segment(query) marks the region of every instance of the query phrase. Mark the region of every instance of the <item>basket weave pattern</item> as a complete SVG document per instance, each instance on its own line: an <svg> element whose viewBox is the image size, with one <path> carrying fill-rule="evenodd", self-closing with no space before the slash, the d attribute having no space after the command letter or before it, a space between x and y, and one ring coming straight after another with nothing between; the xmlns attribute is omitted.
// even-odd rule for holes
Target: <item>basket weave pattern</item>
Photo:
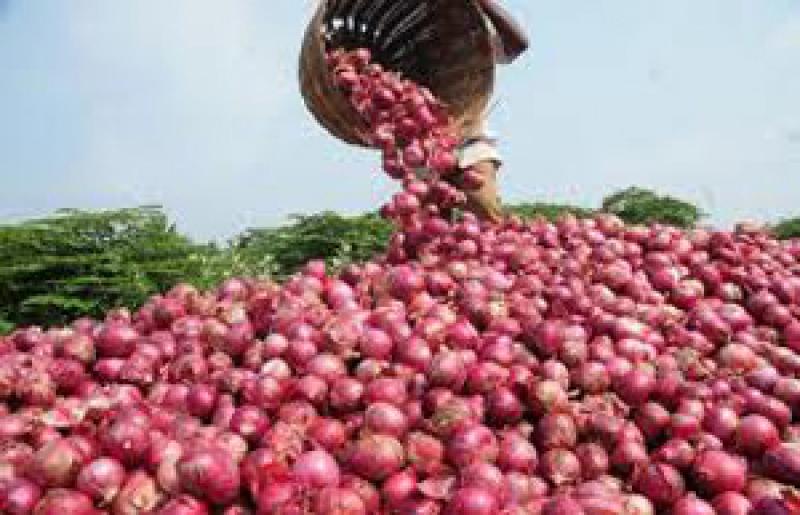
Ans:
<svg viewBox="0 0 800 515"><path fill-rule="evenodd" d="M447 105L455 124L462 133L467 133L479 125L487 107L494 83L494 63L488 31L481 12L474 0L328 0L321 3L306 30L300 57L300 86L306 105L318 122L337 138L354 145L369 146L364 136L368 130L365 123L334 84L324 56L328 48L352 49L365 46L371 50L375 59L385 67L426 86Z"/></svg>

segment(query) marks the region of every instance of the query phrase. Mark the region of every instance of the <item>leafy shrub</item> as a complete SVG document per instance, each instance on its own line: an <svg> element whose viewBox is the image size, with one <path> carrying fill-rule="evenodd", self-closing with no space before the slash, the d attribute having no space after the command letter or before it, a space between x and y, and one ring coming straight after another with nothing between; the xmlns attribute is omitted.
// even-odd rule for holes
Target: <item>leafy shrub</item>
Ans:
<svg viewBox="0 0 800 515"><path fill-rule="evenodd" d="M113 306L137 306L152 293L163 290L180 281L191 280L202 270L210 282L218 277L210 277L203 257L216 250L212 247L198 245L179 233L158 207L147 206L139 208L96 212L63 209L52 216L11 225L0 225L0 317L18 324L44 324L63 323L73 318L86 315L98 316Z"/></svg>
<svg viewBox="0 0 800 515"><path fill-rule="evenodd" d="M374 214L349 217L328 212L311 215L293 215L291 224L276 228L250 229L233 241L231 250L239 261L252 270L277 278L283 278L293 273L310 259L322 259L335 269L349 263L367 260L386 249L392 229L390 224Z"/></svg>
<svg viewBox="0 0 800 515"><path fill-rule="evenodd" d="M661 223L686 228L694 227L705 215L702 210L688 202L668 196L662 196L652 191L636 187L631 187L613 194L605 198L602 204L603 211L617 215L628 223L637 224Z"/></svg>
<svg viewBox="0 0 800 515"><path fill-rule="evenodd" d="M578 217L590 217L595 211L591 209L565 204L561 204L538 202L533 203L524 203L508 206L506 211L526 219L530 219L540 217L553 221L561 217L566 214L572 214Z"/></svg>
<svg viewBox="0 0 800 515"><path fill-rule="evenodd" d="M794 218L786 219L773 226L772 231L776 238L781 239L785 239L800 238L800 217Z"/></svg>

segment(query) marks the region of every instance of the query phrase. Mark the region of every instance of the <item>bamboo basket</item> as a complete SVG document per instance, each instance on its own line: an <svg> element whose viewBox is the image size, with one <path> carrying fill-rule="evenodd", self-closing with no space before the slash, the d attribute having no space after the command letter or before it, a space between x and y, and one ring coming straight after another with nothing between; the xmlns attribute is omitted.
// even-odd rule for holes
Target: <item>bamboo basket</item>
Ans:
<svg viewBox="0 0 800 515"><path fill-rule="evenodd" d="M366 132L366 124L334 85L325 60L326 48L352 49L366 46L372 51L374 59L385 67L428 87L446 104L461 133L468 133L478 126L487 108L494 82L494 61L489 32L480 9L474 0L322 0L306 31L300 56L299 77L301 93L308 108L319 123L337 138L354 145L369 146L363 136Z"/></svg>

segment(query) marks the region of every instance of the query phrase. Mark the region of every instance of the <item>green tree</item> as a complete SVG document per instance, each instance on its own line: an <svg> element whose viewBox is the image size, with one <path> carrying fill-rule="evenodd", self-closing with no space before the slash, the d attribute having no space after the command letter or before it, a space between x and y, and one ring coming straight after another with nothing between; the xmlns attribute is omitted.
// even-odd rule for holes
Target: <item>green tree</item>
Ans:
<svg viewBox="0 0 800 515"><path fill-rule="evenodd" d="M772 233L779 239L785 239L800 238L800 217L796 217L783 220L772 227Z"/></svg>
<svg viewBox="0 0 800 515"><path fill-rule="evenodd" d="M606 197L603 201L602 206L603 211L617 215L628 223L637 224L663 223L684 228L692 228L705 216L702 210L690 203L670 196L662 196L652 191L637 187L631 187Z"/></svg>
<svg viewBox="0 0 800 515"><path fill-rule="evenodd" d="M293 273L309 260L322 259L334 269L350 263L368 260L386 249L392 229L391 224L374 214L348 217L329 212L316 214L292 216L293 223L281 227L250 229L232 242L231 250L244 267L277 278L283 278Z"/></svg>
<svg viewBox="0 0 800 515"><path fill-rule="evenodd" d="M532 203L523 203L507 206L505 210L509 213L517 215L525 219L530 219L538 217L542 217L551 221L554 221L567 214L571 214L583 218L591 216L595 211L587 208L565 204L561 204L540 202L534 202Z"/></svg>
<svg viewBox="0 0 800 515"><path fill-rule="evenodd" d="M201 275L209 282L220 279L203 267L209 256L218 250L210 246L197 245L179 233L158 206L147 206L139 208L96 212L63 210L50 217L14 224L0 225L0 318L18 324L43 324L64 323L76 317L87 315L99 316L113 306L137 306L153 293L165 290L177 282L190 281Z"/></svg>

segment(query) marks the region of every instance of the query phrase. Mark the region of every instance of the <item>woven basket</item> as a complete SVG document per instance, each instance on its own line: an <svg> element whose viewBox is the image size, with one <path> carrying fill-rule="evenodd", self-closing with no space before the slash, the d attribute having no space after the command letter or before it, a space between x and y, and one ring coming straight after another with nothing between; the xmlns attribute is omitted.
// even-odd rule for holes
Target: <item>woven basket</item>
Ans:
<svg viewBox="0 0 800 515"><path fill-rule="evenodd" d="M468 133L478 126L487 106L494 84L494 62L489 33L480 10L474 0L322 0L306 31L300 58L300 87L307 107L322 126L339 139L355 145L369 146L364 137L366 125L341 92L334 86L325 59L326 48L352 49L366 46L372 51L374 59L385 67L428 87L448 106L451 115L462 133Z"/></svg>

